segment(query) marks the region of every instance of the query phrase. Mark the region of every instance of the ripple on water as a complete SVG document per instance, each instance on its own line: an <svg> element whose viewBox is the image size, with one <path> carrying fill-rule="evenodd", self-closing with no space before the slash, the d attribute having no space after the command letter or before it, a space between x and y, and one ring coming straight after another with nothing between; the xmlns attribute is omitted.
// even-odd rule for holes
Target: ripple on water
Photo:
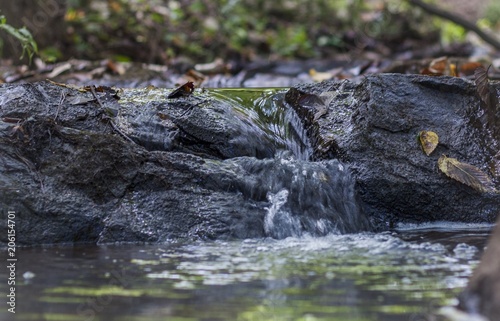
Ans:
<svg viewBox="0 0 500 321"><path fill-rule="evenodd" d="M431 277L434 282L440 282L443 288L454 288L463 286L471 272L471 260L476 259L478 249L474 246L459 243L452 252L445 246L439 243L425 242L420 243L404 241L392 233L379 234L365 233L364 234L330 235L323 237L291 237L281 240L270 239L248 240L237 242L222 242L200 243L185 245L172 254L164 253L158 259L164 263L175 263L175 268L155 271L147 274L148 278L170 279L181 287L185 284L224 285L241 282L248 282L258 280L275 280L308 274L319 275L329 278L341 275L348 277L363 274L365 279L390 277L398 280L395 287L399 289L408 288L422 282L428 282ZM435 274L451 270L453 275L444 275L441 281L435 279ZM382 284L381 287L387 289L394 288L387 284ZM378 285L373 288L380 289Z"/></svg>

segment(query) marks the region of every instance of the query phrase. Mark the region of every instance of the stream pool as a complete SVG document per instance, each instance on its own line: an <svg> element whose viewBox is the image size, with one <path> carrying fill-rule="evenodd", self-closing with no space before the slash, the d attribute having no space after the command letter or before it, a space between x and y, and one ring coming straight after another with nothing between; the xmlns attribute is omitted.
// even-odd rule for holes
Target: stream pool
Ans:
<svg viewBox="0 0 500 321"><path fill-rule="evenodd" d="M376 234L371 233L278 239L253 239L237 241L193 242L175 242L155 245L69 246L26 248L17 248L16 315L8 313L6 305L0 312L0 320L95 320L145 321L232 320L320 320L393 321L442 320L436 313L439 308L454 304L456 295L462 290L478 261L492 226L448 223L435 223L424 225L402 225L395 231ZM7 279L6 269L1 269L0 277L3 281ZM1 287L2 297L6 298L5 287Z"/></svg>

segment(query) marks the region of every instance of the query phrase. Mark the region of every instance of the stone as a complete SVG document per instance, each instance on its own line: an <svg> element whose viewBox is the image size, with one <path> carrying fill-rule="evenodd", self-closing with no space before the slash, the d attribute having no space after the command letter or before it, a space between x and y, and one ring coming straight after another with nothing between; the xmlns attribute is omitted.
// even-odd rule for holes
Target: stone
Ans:
<svg viewBox="0 0 500 321"><path fill-rule="evenodd" d="M253 125L227 103L200 92L187 98L166 100L166 89L114 90L102 87L95 90L98 101L92 93L45 82L20 85L4 85L0 87L1 114L0 131L0 203L2 210L16 212L17 245L33 245L57 243L163 242L181 239L239 239L272 236L281 238L304 233L323 235L331 231L354 232L371 229L370 223L355 200L354 182L347 169L335 160L313 163L275 155L275 145L258 126ZM296 226L287 232L264 226L264 221L271 208L296 216ZM291 205L285 204L282 209L273 207L271 196L287 188ZM1 220L0 227L6 229L7 220ZM6 234L0 240L6 241Z"/></svg>
<svg viewBox="0 0 500 321"><path fill-rule="evenodd" d="M500 320L500 223L500 216L488 241L485 251L482 256L480 263L476 268L465 290L459 296L459 308L471 314L479 314L485 316L490 320Z"/></svg>
<svg viewBox="0 0 500 321"><path fill-rule="evenodd" d="M393 74L382 74L367 77L359 84L348 81L337 82L329 81L318 84L306 84L290 89L286 96L286 100L302 119L314 149L313 160L337 158L350 165L357 184L357 190L366 206L367 214L379 229L386 229L400 222L454 221L459 222L493 222L500 212L500 196L494 193L480 193L467 186L449 178L438 170L438 159L443 154L475 166L492 176L498 188L500 163L499 144L500 115L492 113L479 100L473 82L462 78ZM422 150L418 141L418 133L424 129L438 133L440 144L429 157ZM498 92L499 84L495 83L491 86Z"/></svg>
<svg viewBox="0 0 500 321"><path fill-rule="evenodd" d="M319 235L389 229L400 222L423 222L441 220L464 222L492 222L499 213L499 194L479 192L438 172L437 159L443 154L475 166L491 176L498 190L498 150L499 116L480 103L472 81L456 78L388 74L368 77L360 83L346 81L304 85L291 88L285 96L284 108L293 108L305 129L313 151L311 160L301 160L279 150L278 145L262 126L257 126L233 103L199 90L191 96L167 100L168 90L157 88L127 89L95 88L95 92L45 82L0 86L0 206L4 212L16 211L18 244L72 243L157 242L181 239L217 239L300 236L305 233ZM429 157L422 150L416 135L423 130L431 130L439 135L439 145ZM0 228L5 229L8 222L1 220Z"/></svg>

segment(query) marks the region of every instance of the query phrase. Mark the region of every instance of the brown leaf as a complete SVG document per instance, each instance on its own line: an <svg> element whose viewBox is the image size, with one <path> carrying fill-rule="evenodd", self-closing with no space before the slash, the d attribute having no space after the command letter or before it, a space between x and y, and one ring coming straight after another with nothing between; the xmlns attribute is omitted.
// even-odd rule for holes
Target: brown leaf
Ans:
<svg viewBox="0 0 500 321"><path fill-rule="evenodd" d="M474 74L475 70L479 67L483 67L483 65L481 63L477 62L464 62L466 63L462 63L459 67L459 74L462 76L470 76Z"/></svg>
<svg viewBox="0 0 500 321"><path fill-rule="evenodd" d="M194 83L190 81L189 81L184 84L180 86L170 93L167 97L167 98L171 99L173 98L186 97L190 96L194 90Z"/></svg>
<svg viewBox="0 0 500 321"><path fill-rule="evenodd" d="M421 74L433 76L440 76L445 74L447 70L448 66L448 59L445 55L444 57L440 57L435 59L431 61L427 67L423 68L420 72Z"/></svg>
<svg viewBox="0 0 500 321"><path fill-rule="evenodd" d="M438 159L438 165L439 169L449 177L453 179L471 187L480 192L494 193L498 193L490 179L487 174L486 174L479 169L471 165L459 162L456 158L449 158L443 155Z"/></svg>
<svg viewBox="0 0 500 321"><path fill-rule="evenodd" d="M421 144L423 150L428 157L433 151L434 151L437 146L439 142L439 140L438 136L435 132L429 131L421 131L419 134L419 140Z"/></svg>
<svg viewBox="0 0 500 321"><path fill-rule="evenodd" d="M459 75L457 69L457 65L452 63L450 63L449 66L450 72L450 76L453 77L459 77Z"/></svg>
<svg viewBox="0 0 500 321"><path fill-rule="evenodd" d="M447 68L448 62L448 58L445 56L441 57L440 57L433 60L431 62L429 65L429 69L432 73L437 74L444 74Z"/></svg>
<svg viewBox="0 0 500 321"><path fill-rule="evenodd" d="M474 73L475 79L476 89L479 96L482 101L489 107L491 107L490 104L490 94L488 76L488 70L483 67L480 67L476 68Z"/></svg>

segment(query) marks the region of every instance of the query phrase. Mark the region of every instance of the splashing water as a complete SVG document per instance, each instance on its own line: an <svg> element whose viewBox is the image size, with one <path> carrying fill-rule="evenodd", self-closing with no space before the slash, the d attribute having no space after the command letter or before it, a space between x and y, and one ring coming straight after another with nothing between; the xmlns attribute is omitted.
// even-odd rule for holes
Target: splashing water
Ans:
<svg viewBox="0 0 500 321"><path fill-rule="evenodd" d="M284 152L277 155L274 159L258 160L251 158L242 158L235 161L247 172L248 181L241 188L244 195L253 200L265 199L269 202L264 220L264 227L266 235L278 239L306 234L317 236L323 236L332 233L350 233L370 230L371 226L356 198L354 181L348 169L345 165L336 160L331 160L319 162L310 162L298 160L288 152Z"/></svg>
<svg viewBox="0 0 500 321"><path fill-rule="evenodd" d="M267 235L277 239L282 239L291 236L300 236L300 220L296 217L292 217L288 211L282 209L283 205L287 202L289 194L288 190L282 188L277 194L269 193L267 197L269 201L272 205L267 210L264 223L264 228Z"/></svg>

